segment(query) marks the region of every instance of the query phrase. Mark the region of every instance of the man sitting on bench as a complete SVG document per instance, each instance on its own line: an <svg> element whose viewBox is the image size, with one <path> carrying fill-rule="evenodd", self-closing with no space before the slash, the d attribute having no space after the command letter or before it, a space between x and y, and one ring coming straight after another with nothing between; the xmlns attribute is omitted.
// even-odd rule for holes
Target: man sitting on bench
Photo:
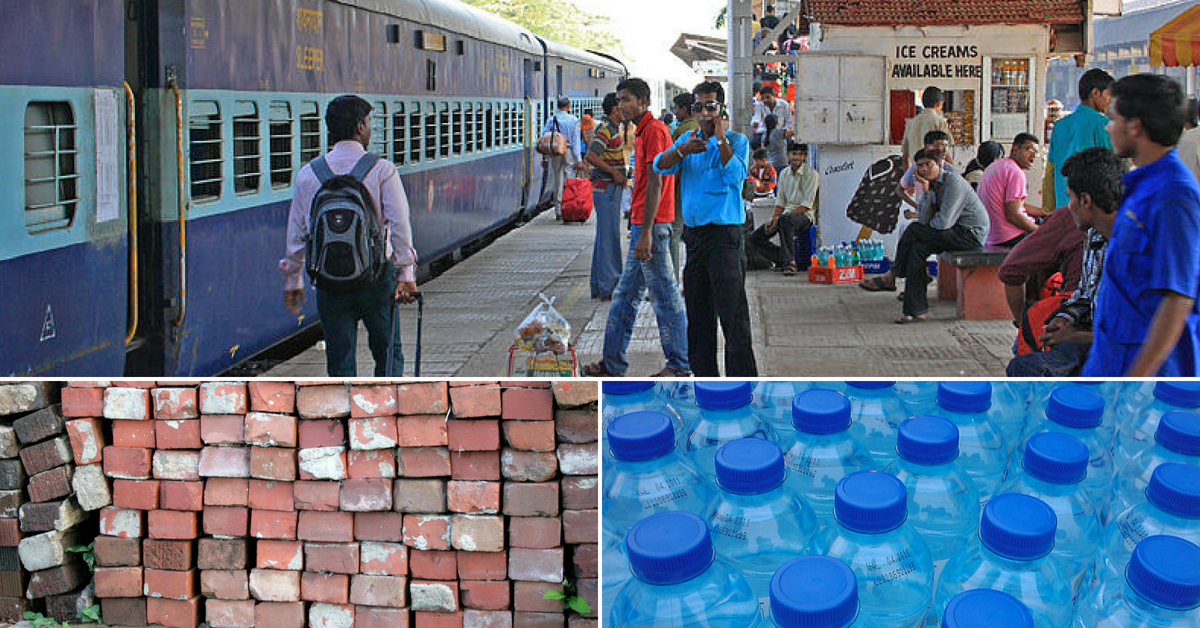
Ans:
<svg viewBox="0 0 1200 628"><path fill-rule="evenodd" d="M927 285L930 281L926 259L932 254L947 251L977 250L982 247L989 231L989 221L986 209L968 182L959 175L941 167L942 154L936 150L921 149L914 157L919 184L925 191L919 203L917 221L909 225L900 237L892 270L878 277L862 281L859 286L868 291L896 291L896 277L907 279L903 300L903 315L895 321L900 324L924 321L928 318Z"/></svg>

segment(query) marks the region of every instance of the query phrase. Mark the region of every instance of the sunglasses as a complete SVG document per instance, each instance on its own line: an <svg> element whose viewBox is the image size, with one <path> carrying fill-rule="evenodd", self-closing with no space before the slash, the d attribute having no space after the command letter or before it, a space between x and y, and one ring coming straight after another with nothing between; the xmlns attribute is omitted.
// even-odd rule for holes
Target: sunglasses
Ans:
<svg viewBox="0 0 1200 628"><path fill-rule="evenodd" d="M709 102L699 103L700 102L692 104L692 111L695 113L699 113L703 111L716 112L720 111L723 106L721 103L715 102Z"/></svg>

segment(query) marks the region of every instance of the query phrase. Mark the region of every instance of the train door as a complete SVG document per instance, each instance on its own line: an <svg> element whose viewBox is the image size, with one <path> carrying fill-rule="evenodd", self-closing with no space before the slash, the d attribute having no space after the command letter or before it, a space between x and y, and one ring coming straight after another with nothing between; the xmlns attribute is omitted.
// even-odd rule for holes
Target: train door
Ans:
<svg viewBox="0 0 1200 628"><path fill-rule="evenodd" d="M522 187L521 206L523 212L531 206L530 199L533 180L533 166L535 151L527 147L523 151ZM522 87L523 103L529 103L536 97L536 92L534 80L534 60L526 57L523 61Z"/></svg>
<svg viewBox="0 0 1200 628"><path fill-rule="evenodd" d="M150 87L157 79L151 52L155 38L153 30L157 20L157 4L149 0L128 0L125 11L125 73L133 114L127 118L132 121L131 136L135 154L128 164L132 172L132 185L129 191L129 244L132 254L129 272L130 300L126 374L151 368L155 372L162 372L149 365L137 363L139 354L143 360L152 355L161 355L161 351L147 350L152 346L161 348L161 317L155 316L158 305L155 274L158 242L148 182L151 178L153 165L158 161L152 149L157 143L151 140L156 130L149 99Z"/></svg>

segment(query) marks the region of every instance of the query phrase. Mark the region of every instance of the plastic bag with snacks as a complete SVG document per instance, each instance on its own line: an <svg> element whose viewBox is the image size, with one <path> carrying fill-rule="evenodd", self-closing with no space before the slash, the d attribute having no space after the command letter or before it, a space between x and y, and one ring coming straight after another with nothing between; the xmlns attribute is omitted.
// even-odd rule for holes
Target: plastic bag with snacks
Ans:
<svg viewBox="0 0 1200 628"><path fill-rule="evenodd" d="M542 302L534 308L518 327L514 347L520 351L564 353L568 350L571 334L570 324L553 306L554 299L538 293Z"/></svg>

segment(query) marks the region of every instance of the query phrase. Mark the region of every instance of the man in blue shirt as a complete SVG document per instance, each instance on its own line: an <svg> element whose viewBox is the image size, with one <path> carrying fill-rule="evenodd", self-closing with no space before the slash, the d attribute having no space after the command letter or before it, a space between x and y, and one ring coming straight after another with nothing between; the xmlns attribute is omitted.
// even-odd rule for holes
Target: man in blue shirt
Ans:
<svg viewBox="0 0 1200 628"><path fill-rule="evenodd" d="M1105 114L1110 98L1110 87L1114 79L1104 70L1093 68L1084 73L1077 84L1081 104L1069 115L1055 122L1051 133L1049 153L1047 157L1054 175L1055 205L1046 210L1064 207L1069 203L1067 180L1060 171L1069 157L1084 150L1095 147L1112 148L1106 128L1109 120Z"/></svg>
<svg viewBox="0 0 1200 628"><path fill-rule="evenodd" d="M565 96L560 96L557 101L558 110L547 121L542 130L542 136L554 132L565 136L567 143L566 155L549 158L549 166L547 186L552 191L556 217L561 218L562 199L565 180L574 175L577 164L582 161L582 141L579 118L569 113L570 99Z"/></svg>
<svg viewBox="0 0 1200 628"><path fill-rule="evenodd" d="M724 89L716 81L698 84L693 91L696 100L693 108L700 129L681 135L672 147L655 158L654 169L662 175L679 175L685 228L683 235L687 258L683 273L683 286L688 324L689 363L696 377L720 377L717 361L717 327L719 322L725 338L725 376L754 378L757 374L745 288L744 244L742 226L745 221L745 211L740 193L748 174L749 142L746 136L730 130L724 104Z"/></svg>
<svg viewBox="0 0 1200 628"><path fill-rule="evenodd" d="M1094 314L1094 344L1081 374L1086 377L1195 377L1200 371L1200 313L1197 309L1197 298L1200 293L1200 188L1174 150L1183 130L1185 116L1183 91L1175 81L1163 76L1139 73L1112 84L1108 131L1114 149L1120 157L1132 159L1136 169L1124 176L1124 196L1114 221Z"/></svg>

